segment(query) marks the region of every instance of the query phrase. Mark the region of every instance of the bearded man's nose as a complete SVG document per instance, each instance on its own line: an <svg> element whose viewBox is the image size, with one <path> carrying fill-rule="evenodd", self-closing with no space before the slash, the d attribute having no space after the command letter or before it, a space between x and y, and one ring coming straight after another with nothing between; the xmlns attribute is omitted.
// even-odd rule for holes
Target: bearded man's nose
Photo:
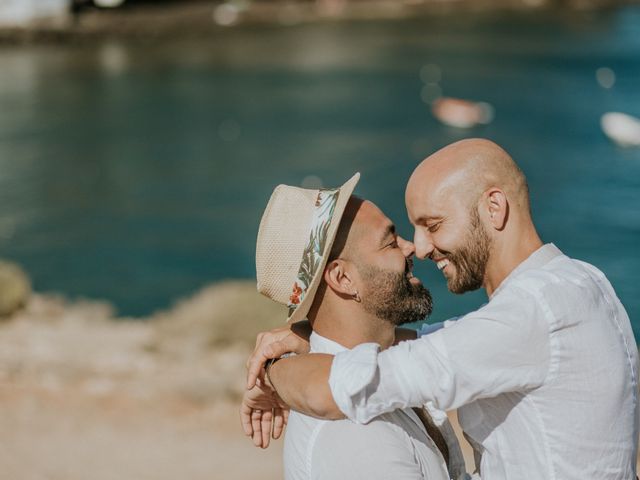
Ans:
<svg viewBox="0 0 640 480"><path fill-rule="evenodd" d="M398 235L397 238L398 245L400 248L405 257L410 258L415 254L415 246L411 241L407 240L402 237Z"/></svg>

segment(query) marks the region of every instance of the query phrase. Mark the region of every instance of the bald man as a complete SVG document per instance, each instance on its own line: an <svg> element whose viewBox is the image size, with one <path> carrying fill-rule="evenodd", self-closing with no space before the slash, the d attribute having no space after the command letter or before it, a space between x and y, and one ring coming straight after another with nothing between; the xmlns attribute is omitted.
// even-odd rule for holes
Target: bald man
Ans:
<svg viewBox="0 0 640 480"><path fill-rule="evenodd" d="M554 244L542 244L531 217L526 179L508 153L490 141L475 139L453 143L424 160L413 173L406 188L406 207L415 231L414 240L417 257L434 261L454 294L484 288L490 300L485 305L438 330L418 332L418 338L381 351L376 344L366 344L335 356L310 354L284 359L270 365L270 378L281 397L291 408L322 418L347 418L363 423L394 409L430 404L441 410L458 409L460 423L476 454L476 467L484 480L543 479L635 479L640 413L638 399L638 352L628 316L605 275L592 265L566 257ZM305 344L297 336L280 332L263 338L250 362L250 385L265 357L277 357L284 351L305 351Z"/></svg>

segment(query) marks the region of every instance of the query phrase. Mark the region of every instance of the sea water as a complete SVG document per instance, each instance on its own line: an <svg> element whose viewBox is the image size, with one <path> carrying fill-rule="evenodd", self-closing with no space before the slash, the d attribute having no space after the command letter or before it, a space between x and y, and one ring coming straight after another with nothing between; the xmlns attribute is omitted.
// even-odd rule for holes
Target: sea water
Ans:
<svg viewBox="0 0 640 480"><path fill-rule="evenodd" d="M529 180L535 222L545 242L553 242L568 255L593 263L607 274L629 312L638 336L640 329L640 152L614 146L599 129L600 115L611 110L640 116L640 8L634 6L602 13L566 12L440 16L380 22L333 22L298 25L241 26L220 30L207 37L148 40L92 40L50 44L0 46L0 256L20 262L33 278L35 290L111 300L123 315L144 316L209 283L232 278L255 278L255 240L260 217L273 188L279 184L339 186L357 170L363 174L357 193L376 202L397 224L401 235L412 237L404 206L404 186L417 162L440 147L466 137L487 137L504 146L519 163ZM429 102L440 95L490 102L496 117L490 125L464 130L443 126L431 116ZM435 295L434 321L461 314L487 301L482 292L457 296L447 292L444 279L431 262L416 262L415 272Z"/></svg>

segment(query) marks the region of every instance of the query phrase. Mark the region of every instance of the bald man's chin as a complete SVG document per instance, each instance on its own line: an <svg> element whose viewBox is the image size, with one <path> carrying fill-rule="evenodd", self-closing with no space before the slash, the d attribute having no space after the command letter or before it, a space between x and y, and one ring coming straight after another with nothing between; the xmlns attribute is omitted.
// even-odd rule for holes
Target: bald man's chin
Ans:
<svg viewBox="0 0 640 480"><path fill-rule="evenodd" d="M454 287L455 287L457 271L453 263L448 263L447 265L440 269L441 272L447 282L447 287L452 293L456 293Z"/></svg>

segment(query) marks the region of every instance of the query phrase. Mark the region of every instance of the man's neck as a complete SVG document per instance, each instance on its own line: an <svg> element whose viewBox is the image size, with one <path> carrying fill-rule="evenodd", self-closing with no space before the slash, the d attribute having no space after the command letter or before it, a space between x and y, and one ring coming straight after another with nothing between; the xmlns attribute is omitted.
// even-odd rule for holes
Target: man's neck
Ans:
<svg viewBox="0 0 640 480"><path fill-rule="evenodd" d="M371 316L363 311L359 307L350 311L338 312L324 311L318 313L313 322L313 329L317 334L334 341L350 349L362 343L378 343L384 350L395 342L395 326L389 322Z"/></svg>
<svg viewBox="0 0 640 480"><path fill-rule="evenodd" d="M501 245L495 245L491 252L485 275L484 287L489 298L492 296L495 291L509 275L514 270L537 250L544 245L535 230L527 235L523 235L512 241L506 242Z"/></svg>

